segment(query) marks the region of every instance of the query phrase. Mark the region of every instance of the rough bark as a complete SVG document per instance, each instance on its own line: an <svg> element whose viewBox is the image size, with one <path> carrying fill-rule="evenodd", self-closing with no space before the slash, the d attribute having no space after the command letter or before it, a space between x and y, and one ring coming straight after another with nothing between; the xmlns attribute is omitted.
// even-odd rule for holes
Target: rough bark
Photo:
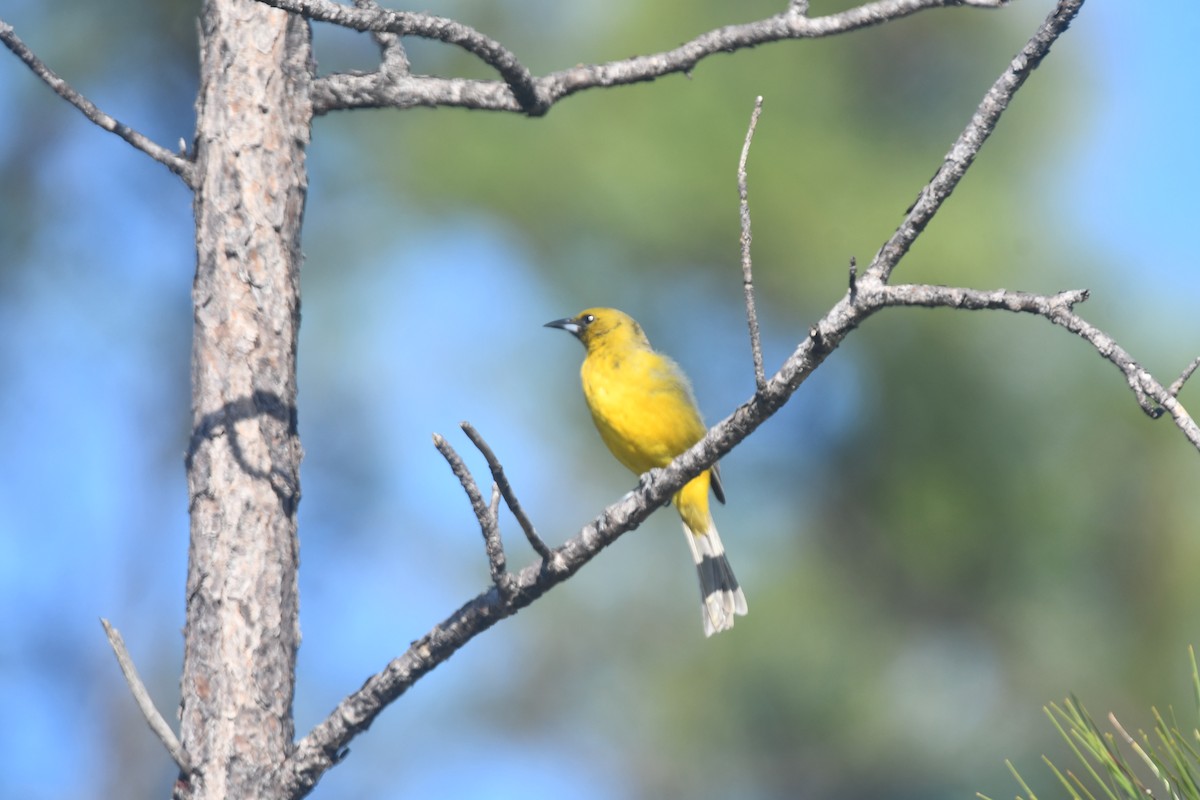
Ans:
<svg viewBox="0 0 1200 800"><path fill-rule="evenodd" d="M310 137L310 30L306 20L247 0L206 0L201 17L201 86L198 103L195 212L197 236L192 366L193 432L187 458L191 519L180 737L192 767L175 788L178 796L201 798L269 798L279 796L279 772L293 746L294 666L299 639L297 578L298 546L296 520L301 452L296 423L296 344L299 319L300 233L307 186L304 152Z"/></svg>

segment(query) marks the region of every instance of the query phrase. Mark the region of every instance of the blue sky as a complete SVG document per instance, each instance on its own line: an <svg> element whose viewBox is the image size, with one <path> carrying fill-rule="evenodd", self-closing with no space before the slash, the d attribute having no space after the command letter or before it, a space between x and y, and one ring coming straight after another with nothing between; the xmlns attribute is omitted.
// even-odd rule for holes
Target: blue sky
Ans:
<svg viewBox="0 0 1200 800"><path fill-rule="evenodd" d="M25 264L8 265L0 296L0 609L0 715L26 724L0 728L0 795L31 798L98 797L94 776L105 774L103 732L126 700L96 618L112 616L169 714L176 693L187 527L181 453L186 433L192 239L189 196L166 171L70 111L44 111L57 103L11 55L0 53L0 148L14 147L20 120L48 115L59 139L36 169L39 183L55 189ZM403 325L435 326L459 348L554 353L539 323L569 311L526 265L533 259L519 238L485 218L452 218L385 254L394 265L454 261L458 279L452 287L419 270L393 269L390 286L333 286L328 301L306 305L300 358L305 493L305 560L331 565L321 573L301 572L305 639L299 680L334 689L328 694L297 696L298 731L316 722L340 697L395 654L395 643L417 635L481 587L486 575L460 567L456 542L380 539L367 574L336 538L340 527L374 531L405 515L414 527L462 531L468 508L427 440L433 430L452 436L458 420L471 418L519 475L561 442L554 436L521 444L539 422L567 436L578 408L531 409L503 376L447 372L431 353L413 349L395 369ZM1154 368L1178 369L1152 359L1181 329L1193 332L1200 283L1195 265L1194 221L1200 214L1200 151L1197 147L1200 6L1186 0L1139 4L1092 1L1041 70L1057 70L1067 55L1075 61L1084 131L1066 164L1043 179L1061 231L1060 252L1104 253L1104 279L1161 312L1162 329L1127 331L1126 344ZM347 479L336 428L355 419L388 420L374 453L395 483L364 488ZM473 794L481 789L467 773L446 779L434 770L397 787L384 776L336 777L341 791ZM399 594L395 637L379 642L352 613L390 586ZM561 771L539 767L539 783L522 785L522 797L580 796L574 771L597 768L568 757ZM474 665L502 663L502 649L488 637L468 648L449 675L435 677L443 691L462 691ZM529 490L525 503L565 530L581 522L553 502L568 474ZM513 786L529 775L513 745L497 748L479 746L483 765L513 772ZM131 121L148 116L140 97L110 86L104 93L106 110ZM397 725L436 710L437 689L415 692ZM457 404L402 391L413 378L443 382ZM595 798L621 796L613 777L596 772L588 783ZM499 340L482 340L469 321L498 312ZM481 381L512 400L500 406L519 415L508 421L478 392ZM1014 12L1036 20L1049 3L1018 0ZM341 388L307 388L306 375L338 375ZM380 397L407 398L403 407L357 407ZM391 391L359 394L356 387L394 381ZM408 559L423 566L398 576L392 565ZM369 736L355 747L377 751L385 743ZM463 520L439 520L444 508L462 510ZM534 372L540 381L558 381L544 364ZM309 213L323 203L315 178ZM611 499L597 486L589 509ZM446 326L444 310L450 306L462 324ZM322 516L353 507L353 520ZM1 195L4 207L23 200Z"/></svg>

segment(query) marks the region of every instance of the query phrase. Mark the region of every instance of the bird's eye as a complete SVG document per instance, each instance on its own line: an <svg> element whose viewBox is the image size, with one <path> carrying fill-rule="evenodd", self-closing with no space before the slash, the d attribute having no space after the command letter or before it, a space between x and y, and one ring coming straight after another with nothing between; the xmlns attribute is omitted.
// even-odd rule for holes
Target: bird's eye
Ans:
<svg viewBox="0 0 1200 800"><path fill-rule="evenodd" d="M582 317L581 321L585 325L589 325L595 321L595 316L591 314L587 314Z"/></svg>

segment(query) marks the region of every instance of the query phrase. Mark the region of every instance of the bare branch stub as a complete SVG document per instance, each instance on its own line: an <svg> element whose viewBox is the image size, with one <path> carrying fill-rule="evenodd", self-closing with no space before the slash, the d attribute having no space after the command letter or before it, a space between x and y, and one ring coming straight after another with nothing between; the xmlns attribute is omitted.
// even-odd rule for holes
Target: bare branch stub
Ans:
<svg viewBox="0 0 1200 800"><path fill-rule="evenodd" d="M748 199L747 160L755 131L762 110L763 100L762 96L757 96L738 163L737 178L739 197L741 233L740 238L744 296L752 353L756 390L761 392L765 385L765 378L759 326L756 310L753 284L751 246L752 242L750 213Z"/></svg>
<svg viewBox="0 0 1200 800"><path fill-rule="evenodd" d="M552 559L552 551L542 540L519 502L498 458L479 432L469 423L464 421L460 426L486 460L495 482L506 504L522 529L531 546L546 563Z"/></svg>
<svg viewBox="0 0 1200 800"><path fill-rule="evenodd" d="M376 5L354 8L327 0L259 0L267 5L314 20L326 22L361 31L389 33L401 36L414 36L438 41L457 46L476 56L498 72L510 92L517 109L533 116L541 116L549 106L540 95L530 73L512 52L495 40L472 28L454 20L429 14L389 10Z"/></svg>
<svg viewBox="0 0 1200 800"><path fill-rule="evenodd" d="M100 620L123 675L143 716L153 732L163 744L183 775L191 772L190 760L177 737L155 706L136 668L120 633L106 618Z"/></svg>
<svg viewBox="0 0 1200 800"><path fill-rule="evenodd" d="M506 559L500 535L497 517L492 507L485 503L476 483L461 458L449 443L440 434L434 434L433 439L436 448L446 460L466 493L479 524L484 540L492 582L506 599L511 593L511 577L508 573Z"/></svg>
<svg viewBox="0 0 1200 800"><path fill-rule="evenodd" d="M1200 366L1200 357L1197 357L1184 369L1178 379L1172 383L1168 389L1169 394L1173 397L1177 397L1185 384Z"/></svg>
<svg viewBox="0 0 1200 800"><path fill-rule="evenodd" d="M410 63L400 35L381 31L373 31L372 36L380 48L383 61L380 71L384 74L395 77L410 75ZM354 0L355 7L362 9L378 9L381 7L373 0Z"/></svg>

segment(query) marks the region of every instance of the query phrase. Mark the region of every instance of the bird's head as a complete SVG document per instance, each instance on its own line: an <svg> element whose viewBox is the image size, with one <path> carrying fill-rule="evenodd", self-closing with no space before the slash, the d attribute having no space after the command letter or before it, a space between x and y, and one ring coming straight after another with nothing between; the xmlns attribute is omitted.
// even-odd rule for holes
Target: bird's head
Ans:
<svg viewBox="0 0 1200 800"><path fill-rule="evenodd" d="M545 327L559 328L568 331L577 337L589 351L600 345L608 346L618 344L650 347L639 324L632 318L623 312L612 308L589 308L572 317L546 322Z"/></svg>

